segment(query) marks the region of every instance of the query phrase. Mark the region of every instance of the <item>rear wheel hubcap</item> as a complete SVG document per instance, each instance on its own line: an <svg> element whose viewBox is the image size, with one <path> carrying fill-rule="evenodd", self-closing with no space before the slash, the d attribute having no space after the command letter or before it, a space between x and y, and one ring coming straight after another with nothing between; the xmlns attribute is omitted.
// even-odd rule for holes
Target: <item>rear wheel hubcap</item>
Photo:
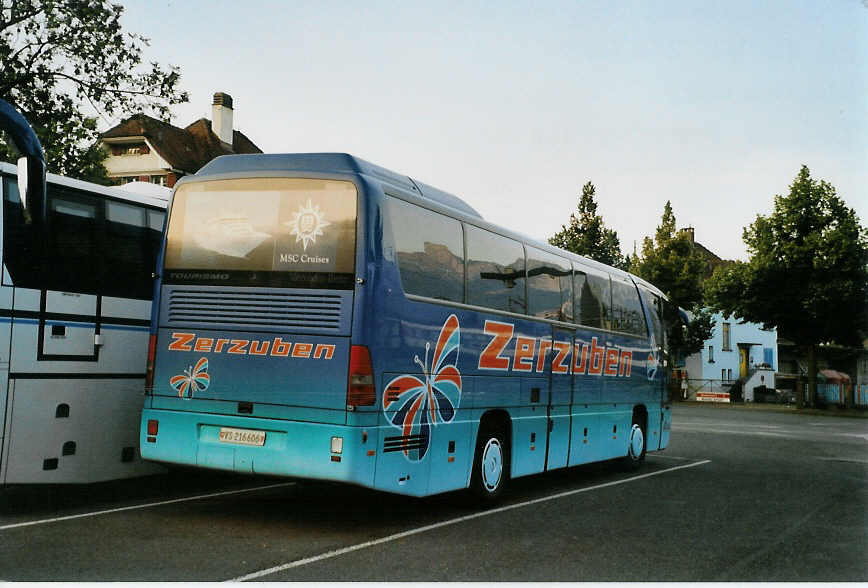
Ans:
<svg viewBox="0 0 868 588"><path fill-rule="evenodd" d="M481 461L481 476L483 485L488 492L494 492L500 484L503 473L503 452L499 440L495 438L489 439L484 448Z"/></svg>
<svg viewBox="0 0 868 588"><path fill-rule="evenodd" d="M639 459L641 457L644 446L644 435L642 429L637 423L632 426L629 449L630 457L635 460Z"/></svg>

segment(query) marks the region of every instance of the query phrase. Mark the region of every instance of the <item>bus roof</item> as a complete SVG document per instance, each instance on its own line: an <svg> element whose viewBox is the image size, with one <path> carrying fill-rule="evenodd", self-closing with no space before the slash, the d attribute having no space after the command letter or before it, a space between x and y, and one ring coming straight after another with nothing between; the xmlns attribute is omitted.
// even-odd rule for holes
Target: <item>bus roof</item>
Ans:
<svg viewBox="0 0 868 588"><path fill-rule="evenodd" d="M47 184L54 184L98 194L115 199L140 203L149 205L166 210L171 192L167 189L163 194L154 192L146 195L123 189L118 187L104 186L55 174L49 173L45 175ZM17 172L17 166L6 162L0 162L0 172L15 176Z"/></svg>
<svg viewBox="0 0 868 588"><path fill-rule="evenodd" d="M306 153L302 154L268 154L228 155L217 157L200 169L193 178L187 177L186 181L195 181L203 176L245 174L253 172L302 171L318 173L340 172L366 175L415 193L426 199L476 218L482 218L477 211L458 197L361 159L346 153Z"/></svg>
<svg viewBox="0 0 868 588"><path fill-rule="evenodd" d="M309 172L326 174L335 172L365 175L389 185L397 186L406 194L411 194L423 204L427 201L434 204L433 208L448 209L458 212L457 217L542 250L580 262L584 265L613 275L630 276L649 290L665 298L664 294L650 283L627 272L561 249L516 231L507 229L485 221L479 213L460 198L456 196L346 153L305 153L301 154L255 154L218 156L193 175L182 178L178 184L219 178L226 179L253 174L266 174L270 172Z"/></svg>

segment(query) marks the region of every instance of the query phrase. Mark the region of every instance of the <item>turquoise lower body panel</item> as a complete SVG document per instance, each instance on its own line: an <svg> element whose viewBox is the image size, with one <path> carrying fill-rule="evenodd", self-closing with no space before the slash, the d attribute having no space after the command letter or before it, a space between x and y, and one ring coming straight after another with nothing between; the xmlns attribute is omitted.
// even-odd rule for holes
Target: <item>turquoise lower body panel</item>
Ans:
<svg viewBox="0 0 868 588"><path fill-rule="evenodd" d="M379 430L383 440L377 459L375 488L383 491L414 496L425 496L460 489L467 487L475 448L472 441L474 422L467 419L467 413L460 411L451 423L440 423L431 430L430 443L423 457L416 459L418 453L402 451L395 428L386 426Z"/></svg>
<svg viewBox="0 0 868 588"><path fill-rule="evenodd" d="M648 407L647 427L646 436L646 451L650 452L660 449L662 422L663 417L660 407Z"/></svg>
<svg viewBox="0 0 868 588"><path fill-rule="evenodd" d="M574 412L571 416L571 426L572 430L569 461L570 466L626 456L630 434L633 405L627 404L601 404L599 405L575 405Z"/></svg>
<svg viewBox="0 0 868 588"><path fill-rule="evenodd" d="M596 408L584 405L575 407L571 422L571 440L568 466L573 466L588 463L601 459L602 451L601 447L602 443L598 440L601 436L598 423L599 419Z"/></svg>
<svg viewBox="0 0 868 588"><path fill-rule="evenodd" d="M470 480L480 419L488 409L481 408L457 412L452 422L438 424L430 430L430 444L422 458L403 450L401 429L378 423L377 415L351 413L348 418L354 424L346 425L196 412L149 407L143 411L140 444L142 456L146 460L231 471L343 482L399 494L422 496L466 488ZM511 476L515 478L545 471L548 440L549 469L621 457L627 454L633 408L631 404L592 404L554 407L552 435L547 434L548 418L546 405L507 409L512 428L510 432ZM671 409L657 406L648 407L647 451L665 448L669 438ZM251 446L224 442L218 438L223 427L265 432L264 446ZM147 436L147 422L152 419L160 422L157 436ZM342 451L338 454L331 451L333 436L342 438Z"/></svg>
<svg viewBox="0 0 868 588"><path fill-rule="evenodd" d="M670 434L672 417L671 408L672 407L666 406L661 409L662 418L661 419L661 429L659 449L664 449L668 446Z"/></svg>
<svg viewBox="0 0 868 588"><path fill-rule="evenodd" d="M567 467L571 432L571 422L570 405L564 406L552 406L550 410L551 426L549 433L546 469L550 470Z"/></svg>
<svg viewBox="0 0 868 588"><path fill-rule="evenodd" d="M512 438L510 475L514 478L539 473L545 471L545 463L548 421L547 416L547 408L542 405L522 408L513 408L510 414L512 422Z"/></svg>
<svg viewBox="0 0 868 588"><path fill-rule="evenodd" d="M373 487L378 442L378 429L342 425L315 423L152 409L144 409L140 442L142 457L148 460L240 472L337 481ZM223 427L266 432L264 446L249 446L219 441L219 431ZM158 434L152 437L147 436L147 424L149 420L158 420ZM338 454L331 451L332 437L342 437L342 451Z"/></svg>

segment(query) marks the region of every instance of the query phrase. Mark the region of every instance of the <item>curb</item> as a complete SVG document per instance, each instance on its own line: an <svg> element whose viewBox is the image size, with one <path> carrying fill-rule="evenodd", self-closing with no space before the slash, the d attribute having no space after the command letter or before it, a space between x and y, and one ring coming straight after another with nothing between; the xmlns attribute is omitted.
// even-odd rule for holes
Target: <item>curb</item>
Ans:
<svg viewBox="0 0 868 588"><path fill-rule="evenodd" d="M805 408L799 409L794 405L780 405L760 403L727 403L673 400L671 404L675 406L695 407L700 406L710 407L721 409L755 411L774 412L801 415L835 417L868 419L868 410L852 408L844 409L836 407L820 408Z"/></svg>

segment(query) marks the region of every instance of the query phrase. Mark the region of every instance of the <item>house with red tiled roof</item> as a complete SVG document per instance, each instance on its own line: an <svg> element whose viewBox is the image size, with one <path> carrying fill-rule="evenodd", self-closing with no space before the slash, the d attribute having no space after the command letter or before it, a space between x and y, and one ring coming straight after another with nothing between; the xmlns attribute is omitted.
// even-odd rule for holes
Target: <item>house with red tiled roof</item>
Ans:
<svg viewBox="0 0 868 588"><path fill-rule="evenodd" d="M211 160L220 155L262 153L261 149L240 131L233 129L233 105L231 95L220 92L214 94L212 108L212 120L201 118L183 129L143 114L136 114L101 135L101 143L109 154L104 164L110 177L117 185L133 181L143 181L171 187L182 176L194 173Z"/></svg>

